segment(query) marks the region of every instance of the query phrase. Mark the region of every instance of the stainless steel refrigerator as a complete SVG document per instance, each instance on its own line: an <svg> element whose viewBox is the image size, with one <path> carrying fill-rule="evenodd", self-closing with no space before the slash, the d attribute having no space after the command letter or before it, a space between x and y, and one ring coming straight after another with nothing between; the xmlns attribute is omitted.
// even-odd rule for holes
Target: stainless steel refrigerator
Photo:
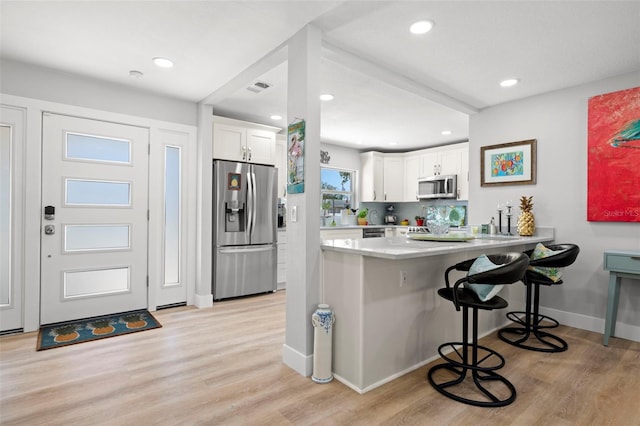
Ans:
<svg viewBox="0 0 640 426"><path fill-rule="evenodd" d="M277 176L275 167L218 160L213 161L213 281L212 285L214 300L267 292L276 291L277 256L276 235L277 229L277 199L276 194Z"/></svg>

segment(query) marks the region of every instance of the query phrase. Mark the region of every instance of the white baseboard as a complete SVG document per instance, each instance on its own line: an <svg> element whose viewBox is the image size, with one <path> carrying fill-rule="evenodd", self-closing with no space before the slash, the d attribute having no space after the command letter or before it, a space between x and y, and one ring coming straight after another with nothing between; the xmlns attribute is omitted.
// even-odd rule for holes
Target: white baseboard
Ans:
<svg viewBox="0 0 640 426"><path fill-rule="evenodd" d="M540 313L551 317L557 320L560 324L598 333L603 333L605 321L603 319L541 307ZM313 355L305 355L283 344L283 362L288 366L302 375L306 377L311 376L312 373ZM364 394L393 380L419 368L439 358L441 358L437 353L431 357L408 368L402 371L385 378L364 388L360 388L343 377L334 373L334 378L348 387L360 394ZM615 337L623 338L634 341L640 342L640 327L617 322L616 327ZM502 325L479 335L480 338L484 337L505 326L512 323L505 317Z"/></svg>
<svg viewBox="0 0 640 426"><path fill-rule="evenodd" d="M213 295L211 294L203 295L195 294L194 297L194 305L198 308L205 308L212 307L213 305Z"/></svg>
<svg viewBox="0 0 640 426"><path fill-rule="evenodd" d="M604 319L573 313L548 308L540 307L540 314L549 316L557 320L560 324L598 333L603 334L605 326L605 321ZM637 342L640 342L640 326L637 326L616 322L615 331L615 337L623 338Z"/></svg>
<svg viewBox="0 0 640 426"><path fill-rule="evenodd" d="M312 375L313 371L313 355L305 355L285 344L283 346L283 360L284 364L288 366L303 376L308 377Z"/></svg>

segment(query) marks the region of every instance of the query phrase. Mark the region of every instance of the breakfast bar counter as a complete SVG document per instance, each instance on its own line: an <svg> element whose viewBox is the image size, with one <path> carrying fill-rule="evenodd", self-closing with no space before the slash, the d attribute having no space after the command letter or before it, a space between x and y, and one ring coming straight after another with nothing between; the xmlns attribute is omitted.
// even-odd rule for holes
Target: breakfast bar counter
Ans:
<svg viewBox="0 0 640 426"><path fill-rule="evenodd" d="M481 236L467 241L415 241L406 237L376 238L353 240L331 240L322 242L321 285L321 303L329 304L335 315L336 320L333 330L333 372L335 378L360 393L364 393L439 358L437 348L441 343L460 339L461 319L451 302L441 299L436 291L444 286L444 271L451 265L480 255L512 251L519 252L532 248L539 242L546 243L554 240L553 228L540 228L534 237ZM505 310L481 312L479 330L482 336L506 324ZM512 305L513 310L524 310L524 286L517 283L505 286L499 294Z"/></svg>
<svg viewBox="0 0 640 426"><path fill-rule="evenodd" d="M474 251L483 249L504 248L526 244L534 244L540 242L547 242L553 240L553 228L541 228L537 235L529 237L493 235L484 235L474 236L464 233L453 233L444 235L441 241L430 241L414 240L404 237L357 239L341 239L325 241L320 244L323 251L333 251L386 259L397 260L441 255L451 253L458 253L470 250ZM465 241L455 241L464 239L468 237L473 238ZM447 241L448 236L451 241Z"/></svg>

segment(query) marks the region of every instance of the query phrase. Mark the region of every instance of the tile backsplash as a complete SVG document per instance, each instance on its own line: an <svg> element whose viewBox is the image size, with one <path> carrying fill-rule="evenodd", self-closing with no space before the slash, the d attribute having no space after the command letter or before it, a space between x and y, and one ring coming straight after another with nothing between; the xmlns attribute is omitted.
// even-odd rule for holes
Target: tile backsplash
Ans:
<svg viewBox="0 0 640 426"><path fill-rule="evenodd" d="M394 206L394 213L398 219L398 223L404 219L408 219L411 226L416 225L415 216L425 216L428 220L438 213L446 219L451 221L453 225L461 226L466 225L468 216L467 205L467 201L439 200L424 202L408 202L390 203L368 202L362 202L360 207L368 207L370 212L377 211L378 222L377 225L384 225L384 217L387 212L387 208L390 204Z"/></svg>

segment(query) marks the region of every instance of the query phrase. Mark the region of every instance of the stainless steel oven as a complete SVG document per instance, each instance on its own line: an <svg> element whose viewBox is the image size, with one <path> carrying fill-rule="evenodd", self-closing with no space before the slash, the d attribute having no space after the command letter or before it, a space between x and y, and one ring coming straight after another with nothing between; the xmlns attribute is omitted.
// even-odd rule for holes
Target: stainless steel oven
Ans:
<svg viewBox="0 0 640 426"><path fill-rule="evenodd" d="M385 237L385 228L381 227L366 227L362 229L363 233L363 238L378 238Z"/></svg>

